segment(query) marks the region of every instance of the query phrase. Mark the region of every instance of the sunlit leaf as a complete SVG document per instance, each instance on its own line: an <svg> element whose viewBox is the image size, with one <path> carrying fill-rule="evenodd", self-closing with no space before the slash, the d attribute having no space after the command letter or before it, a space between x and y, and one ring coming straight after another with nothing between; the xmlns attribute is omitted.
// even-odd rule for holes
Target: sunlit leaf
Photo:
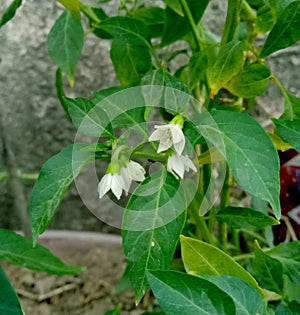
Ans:
<svg viewBox="0 0 300 315"><path fill-rule="evenodd" d="M81 19L81 15L80 10L79 0L56 0L59 2L67 9L78 19L80 20Z"/></svg>
<svg viewBox="0 0 300 315"><path fill-rule="evenodd" d="M208 68L208 79L210 84L211 90L211 94L214 95L230 80L237 74L239 73L243 66L244 62L243 46L242 42L236 41L231 41L223 46L220 51L215 62L212 66Z"/></svg>
<svg viewBox="0 0 300 315"><path fill-rule="evenodd" d="M232 259L232 258L216 247L204 242L194 239L183 236L180 237L182 257L186 271L189 273L199 275L226 275L233 276L239 278L243 280L253 287L256 291L261 292L254 278L240 265Z"/></svg>

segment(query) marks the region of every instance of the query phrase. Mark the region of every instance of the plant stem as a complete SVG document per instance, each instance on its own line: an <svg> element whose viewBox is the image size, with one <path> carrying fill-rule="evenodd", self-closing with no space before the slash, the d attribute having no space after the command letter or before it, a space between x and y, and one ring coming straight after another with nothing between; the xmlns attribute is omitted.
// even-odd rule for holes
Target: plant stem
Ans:
<svg viewBox="0 0 300 315"><path fill-rule="evenodd" d="M80 10L84 15L97 24L99 24L101 21L97 16L91 9L91 8L79 2Z"/></svg>
<svg viewBox="0 0 300 315"><path fill-rule="evenodd" d="M238 255L232 258L236 261L250 259L254 258L254 254L252 253L246 253L248 254L244 254Z"/></svg>
<svg viewBox="0 0 300 315"><path fill-rule="evenodd" d="M142 158L159 162L164 162L166 161L166 157L162 155L156 154L149 154L148 152L136 151L134 152L133 152L132 156L138 158Z"/></svg>
<svg viewBox="0 0 300 315"><path fill-rule="evenodd" d="M231 185L230 184L230 180L231 176L230 175L230 171L228 165L226 167L226 174L225 176L223 188L221 194L220 208L222 209L230 204L230 189ZM224 251L227 247L228 235L228 227L226 223L223 223L221 226L221 238Z"/></svg>
<svg viewBox="0 0 300 315"><path fill-rule="evenodd" d="M4 160L8 171L11 190L14 194L12 197L14 197L14 205L21 222L21 227L25 237L30 239L32 234L31 233L31 229L29 215L27 208L27 202L25 197L24 192L23 186L18 175L17 164L16 158L11 146L6 127L4 117L0 117L0 136L3 144Z"/></svg>
<svg viewBox="0 0 300 315"><path fill-rule="evenodd" d="M38 178L38 174L36 173L21 173L21 172L17 170L17 174L18 178L22 179L23 180L36 180ZM9 180L9 173L5 171L4 172L0 172L0 181L4 181Z"/></svg>
<svg viewBox="0 0 300 315"><path fill-rule="evenodd" d="M65 96L63 85L62 74L62 72L60 68L58 68L56 72L56 83L55 81L56 87L56 93L59 100L64 110L67 114L70 119L71 119L68 112L68 106L64 98Z"/></svg>
<svg viewBox="0 0 300 315"><path fill-rule="evenodd" d="M186 0L179 0L185 15L189 23L194 37L197 45L198 51L201 51L202 49L202 42L198 30L191 12L189 7L187 4Z"/></svg>
<svg viewBox="0 0 300 315"><path fill-rule="evenodd" d="M241 8L242 0L228 0L227 16L226 17L225 25L221 42L221 46L222 46L229 42L233 39L235 31L236 28L239 22L239 13Z"/></svg>
<svg viewBox="0 0 300 315"><path fill-rule="evenodd" d="M209 230L206 224L205 219L200 216L198 212L200 210L194 205L198 203L196 203L192 202L189 207L191 213L195 221L196 225L199 229L205 241L211 244L214 244L214 239L213 241L212 235Z"/></svg>

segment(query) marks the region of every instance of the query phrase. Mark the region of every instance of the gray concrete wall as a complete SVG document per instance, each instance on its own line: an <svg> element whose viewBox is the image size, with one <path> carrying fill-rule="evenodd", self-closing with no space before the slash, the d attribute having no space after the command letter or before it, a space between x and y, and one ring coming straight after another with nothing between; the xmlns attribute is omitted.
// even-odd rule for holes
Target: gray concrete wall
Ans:
<svg viewBox="0 0 300 315"><path fill-rule="evenodd" d="M5 133L16 158L18 168L24 173L38 172L43 163L51 156L59 151L74 141L75 130L60 105L56 97L54 84L56 68L47 54L47 36L55 20L61 12L60 6L54 1L26 0L13 20L0 29L0 56L2 60L0 64L0 110L4 123ZM109 57L109 42L99 40L91 34L86 37L83 53L76 70L74 89L67 88L67 95L71 97L89 97L92 91L118 84ZM84 206L77 194L76 189L73 185L57 212L52 226L58 228L116 231L94 217ZM290 49L271 58L269 63L274 72L294 95L300 91L300 84L298 67L300 63L299 52L299 46L295 46ZM20 222L13 203L17 191L6 181L0 181L0 227L19 228ZM257 112L264 121L272 114L280 111L282 107L282 97L276 87L270 86L268 92L258 99L258 107ZM205 19L205 24L214 31L221 33L226 9L224 5L225 0L212 0ZM33 181L22 181L26 201L28 201ZM0 170L4 170L3 151L3 145L0 141ZM108 11L116 11L116 3L105 4ZM96 189L87 182L87 190ZM109 214L111 205L104 204Z"/></svg>

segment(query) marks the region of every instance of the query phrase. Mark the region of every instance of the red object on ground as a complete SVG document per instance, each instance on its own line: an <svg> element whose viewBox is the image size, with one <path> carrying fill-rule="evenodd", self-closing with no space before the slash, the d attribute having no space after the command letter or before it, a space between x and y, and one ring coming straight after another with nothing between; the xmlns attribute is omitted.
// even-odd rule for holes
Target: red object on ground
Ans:
<svg viewBox="0 0 300 315"><path fill-rule="evenodd" d="M286 162L281 165L280 171L281 187L280 198L281 204L282 214L288 217L295 232L298 239L300 238L300 154L297 154ZM283 221L282 224L279 228L277 233L278 241L283 241L285 237L286 231L286 227Z"/></svg>

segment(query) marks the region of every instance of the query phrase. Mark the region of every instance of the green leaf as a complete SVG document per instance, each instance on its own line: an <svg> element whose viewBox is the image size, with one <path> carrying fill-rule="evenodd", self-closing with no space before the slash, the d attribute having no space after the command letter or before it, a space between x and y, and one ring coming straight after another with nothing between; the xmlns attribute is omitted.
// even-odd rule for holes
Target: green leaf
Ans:
<svg viewBox="0 0 300 315"><path fill-rule="evenodd" d="M253 287L246 283L246 282L239 278L228 276L200 276L203 278L214 284L223 291L227 293L233 300L235 304L236 308L236 314L241 315L251 315L255 314L266 315L266 304L259 293L253 289Z"/></svg>
<svg viewBox="0 0 300 315"><path fill-rule="evenodd" d="M279 176L279 161L277 152L272 141L265 131L254 118L246 114L229 111L215 110L211 112L202 114L196 117L193 122L205 139L214 145L225 158L230 168L232 173L240 186L251 194L270 203L276 217L279 220L281 212L279 198L280 183Z"/></svg>
<svg viewBox="0 0 300 315"><path fill-rule="evenodd" d="M163 271L154 271L148 272L147 277L154 294L163 310L169 315L189 315L193 314L198 315L232 315L237 314L236 311L235 306L231 297L212 283L204 279L190 275L173 271L161 270Z"/></svg>
<svg viewBox="0 0 300 315"><path fill-rule="evenodd" d="M162 70L154 70L148 72L143 78L141 82L144 85L153 85L164 86L165 88L160 89L156 86L155 86L153 90L155 93L147 93L148 99L151 100L151 104L153 104L153 99L157 102L162 102L165 110L173 115L180 114L186 111L188 107L189 103L192 99L188 88L177 78L171 75L168 71Z"/></svg>
<svg viewBox="0 0 300 315"><path fill-rule="evenodd" d="M79 20L81 19L81 15L80 10L79 0L58 0L58 2L59 2L68 10Z"/></svg>
<svg viewBox="0 0 300 315"><path fill-rule="evenodd" d="M161 8L157 7L149 7L147 8L142 8L134 12L133 13L133 18L134 18L141 21L146 25L148 26L151 33L151 38L160 37L163 31L163 29L165 21L165 10Z"/></svg>
<svg viewBox="0 0 300 315"><path fill-rule="evenodd" d="M105 314L103 315L120 315L121 308L119 307L121 306L117 306L115 309L105 312Z"/></svg>
<svg viewBox="0 0 300 315"><path fill-rule="evenodd" d="M300 136L300 119L294 120L292 121L288 120L276 119L272 119L276 126L278 132L282 139L290 144L299 152L300 152L300 140L299 142Z"/></svg>
<svg viewBox="0 0 300 315"><path fill-rule="evenodd" d="M68 111L73 123L76 128L80 133L96 137L100 137L104 131L111 136L113 135L113 130L108 117L104 110L99 106L95 106L95 104L88 99L80 98L70 99L72 98L64 98L67 105Z"/></svg>
<svg viewBox="0 0 300 315"><path fill-rule="evenodd" d="M227 275L236 277L242 279L250 285L257 291L261 294L261 291L257 283L253 277L240 265L232 259L232 258L216 247L204 242L194 239L183 236L180 237L182 257L186 271L191 274L194 274L202 276L205 275Z"/></svg>
<svg viewBox="0 0 300 315"><path fill-rule="evenodd" d="M277 306L275 311L275 315L300 315L300 304L296 301L294 300L289 303L289 304L282 302L278 305ZM299 298L299 295L298 296Z"/></svg>
<svg viewBox="0 0 300 315"><path fill-rule="evenodd" d="M175 9L173 3L171 6L170 2L172 1L168 1L168 6L170 5L170 9L169 7L166 8L166 17L164 30L163 32L161 46L165 46L170 44L178 40L183 38L186 34L190 32L191 29L190 24L186 16L184 16L183 12L178 10L173 10ZM209 0L198 1L190 0L186 0L187 4L193 17L195 24L198 24L202 17L209 2ZM172 0L174 4L177 3Z"/></svg>
<svg viewBox="0 0 300 315"><path fill-rule="evenodd" d="M257 12L256 29L259 34L264 34L271 30L274 25L275 21L274 13L270 6L266 4L264 4L264 5L258 8Z"/></svg>
<svg viewBox="0 0 300 315"><path fill-rule="evenodd" d="M50 158L43 166L33 188L30 199L29 207L31 222L33 233L33 243L36 244L39 235L45 231L50 223L54 215L56 209L60 203L69 187L73 181L77 176L83 167L94 159L94 153L81 151L85 146L84 144L74 144L69 146L62 151Z"/></svg>
<svg viewBox="0 0 300 315"><path fill-rule="evenodd" d="M226 223L234 228L239 229L261 229L271 225L276 225L281 223L272 217L261 212L253 209L240 207L227 207L222 209L217 213L216 218L220 223Z"/></svg>
<svg viewBox="0 0 300 315"><path fill-rule="evenodd" d="M115 72L118 78L123 86L133 86L139 84L142 76L148 71L152 68L152 64L151 57L148 46L142 46L138 40L137 42L135 37L131 37L131 39L128 35L125 37L119 37L112 42L110 54L112 61L114 65Z"/></svg>
<svg viewBox="0 0 300 315"><path fill-rule="evenodd" d="M274 144L277 150L284 152L288 150L289 150L294 148L288 143L282 140L282 138L276 134L272 133L268 133Z"/></svg>
<svg viewBox="0 0 300 315"><path fill-rule="evenodd" d="M270 69L266 66L261 64L252 64L236 76L231 79L230 81L225 84L225 88L231 92L231 93L240 97L250 98L253 97L258 96L264 93L267 88L269 80L271 73Z"/></svg>
<svg viewBox="0 0 300 315"><path fill-rule="evenodd" d="M300 285L300 241L295 241L293 242L280 244L274 248L265 253L281 262L283 269L284 274L286 274L292 281L298 285Z"/></svg>
<svg viewBox="0 0 300 315"><path fill-rule="evenodd" d="M179 0L163 0L164 3L171 9L178 14L178 15L183 17L184 15L184 13L183 13L181 5Z"/></svg>
<svg viewBox="0 0 300 315"><path fill-rule="evenodd" d="M58 66L67 76L71 86L73 86L74 82L74 74L76 65L80 57L83 46L84 38L84 33L81 22L68 11L64 11L61 15L56 21L50 32L48 36L48 52L51 58Z"/></svg>
<svg viewBox="0 0 300 315"><path fill-rule="evenodd" d="M110 2L112 0L81 0L82 3L90 6L96 8L98 8L104 3Z"/></svg>
<svg viewBox="0 0 300 315"><path fill-rule="evenodd" d="M15 16L17 10L22 4L22 0L14 0L9 6L6 10L2 16L0 20L0 28Z"/></svg>
<svg viewBox="0 0 300 315"><path fill-rule="evenodd" d="M268 36L260 53L260 56L264 58L275 52L279 50L290 46L300 40L299 26L300 22L300 1L294 1L287 6L282 12L279 16L274 26Z"/></svg>
<svg viewBox="0 0 300 315"><path fill-rule="evenodd" d="M24 314L17 296L4 271L0 266L0 314L18 315L22 315Z"/></svg>
<svg viewBox="0 0 300 315"><path fill-rule="evenodd" d="M204 80L208 66L208 59L207 50L203 50L203 51L193 54L191 58L190 59L189 65L190 73L190 79L191 89L193 89L197 84L203 80Z"/></svg>
<svg viewBox="0 0 300 315"><path fill-rule="evenodd" d="M146 277L147 270L167 269L173 257L177 242L185 221L185 214L186 204L183 189L173 175L163 170L148 177L134 192L129 201L124 214L122 226L123 244L124 253L131 263L130 276L130 280L135 292L136 301L139 302L149 287Z"/></svg>
<svg viewBox="0 0 300 315"><path fill-rule="evenodd" d="M208 78L210 85L211 89L211 93L214 95L231 79L237 74L238 74L244 65L244 61L243 46L242 42L236 41L231 41L223 46L220 50L217 58L213 66L208 68Z"/></svg>
<svg viewBox="0 0 300 315"><path fill-rule="evenodd" d="M61 275L64 274L75 274L80 272L84 270L84 267L74 266L70 266L66 265L49 251L48 249L38 244L33 248L32 241L17 234L9 230L0 229L0 241L1 245L0 250L0 259L8 262L31 270L47 272L48 273Z"/></svg>
<svg viewBox="0 0 300 315"><path fill-rule="evenodd" d="M256 278L264 288L268 290L273 291L281 295L283 291L283 269L282 264L278 260L273 258L261 250L261 249L257 241L255 241L255 246L254 250L255 258L252 263L253 271Z"/></svg>
<svg viewBox="0 0 300 315"><path fill-rule="evenodd" d="M137 85L140 81L141 77L148 71L149 71L152 65L150 51L152 49L151 40L150 42L151 37L149 28L142 22L138 20L126 17L119 16L117 17L113 17L105 20L98 25L98 28L105 31L114 37L111 48L111 58L114 65L115 71L122 85L127 86Z"/></svg>
<svg viewBox="0 0 300 315"><path fill-rule="evenodd" d="M283 88L282 93L283 91L285 101L284 102L284 111L282 115L281 114L280 119L287 120L293 120L299 118L300 120L300 98L297 97L289 93L288 92L287 90L282 87Z"/></svg>
<svg viewBox="0 0 300 315"><path fill-rule="evenodd" d="M107 19L100 23L99 28L109 33L115 38L123 38L124 40L128 37L130 41L135 41L136 45L140 45L143 47L147 47L151 48L151 37L149 29L144 23L138 20L127 17L121 16L112 17Z"/></svg>
<svg viewBox="0 0 300 315"><path fill-rule="evenodd" d="M108 116L113 128L126 128L135 126L135 130L148 137L148 135L144 128L145 116L145 101L142 87L136 87L128 89L113 87L114 88L105 89L94 93L94 97L96 97L95 104L97 100L98 101L95 107L95 112L98 107L105 111L106 115Z"/></svg>

